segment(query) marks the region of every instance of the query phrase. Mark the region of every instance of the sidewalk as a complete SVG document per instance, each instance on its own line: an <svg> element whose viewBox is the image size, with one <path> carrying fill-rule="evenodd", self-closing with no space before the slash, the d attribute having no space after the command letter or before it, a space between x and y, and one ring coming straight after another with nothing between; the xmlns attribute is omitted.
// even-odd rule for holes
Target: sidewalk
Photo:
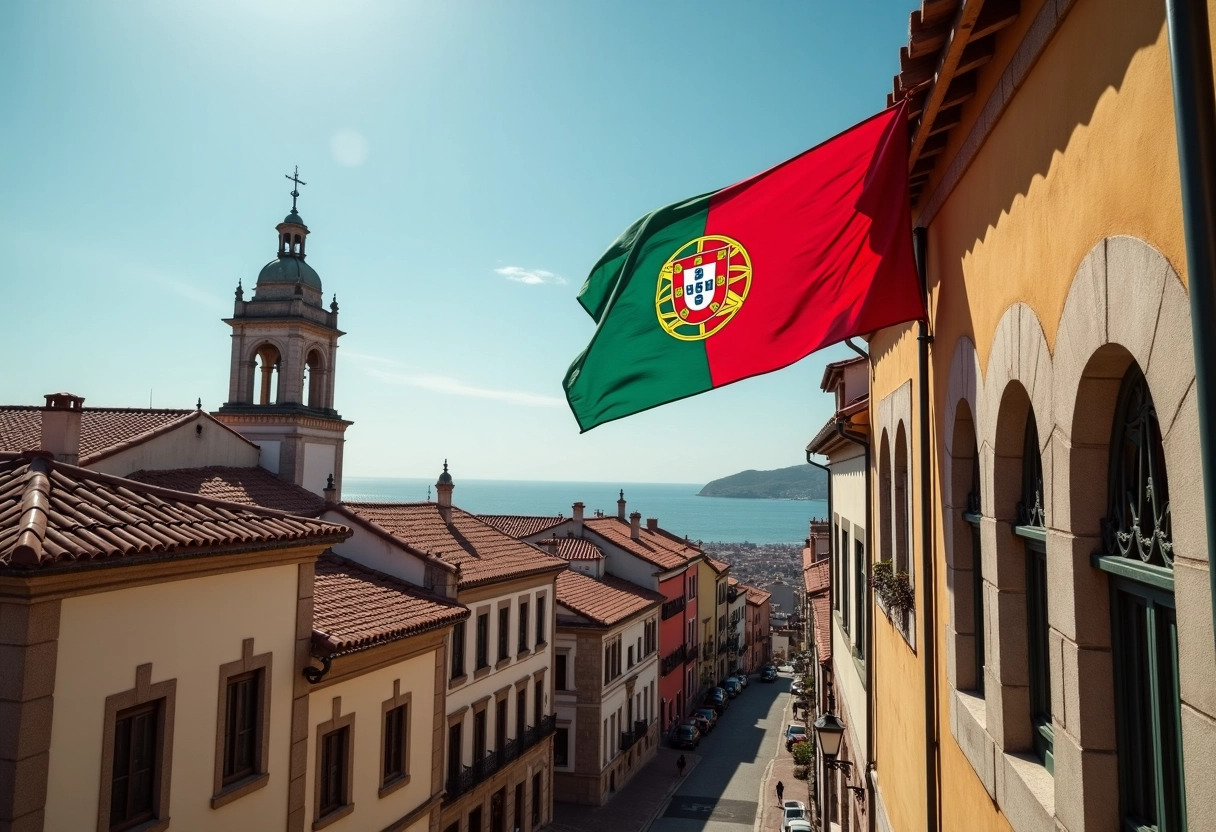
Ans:
<svg viewBox="0 0 1216 832"><path fill-rule="evenodd" d="M808 813L813 815L813 799L810 794L811 781L808 779L795 779L793 755L784 748L784 726L792 722L803 723L802 719L794 721L791 707L794 697L789 697L784 708L782 724L782 736L777 756L767 770L761 786L758 817L754 828L756 832L781 832L783 813L776 795L776 783L780 781L784 786L784 800L801 800L808 807Z"/></svg>
<svg viewBox="0 0 1216 832"><path fill-rule="evenodd" d="M646 829L665 806L683 778L678 773L676 760L683 753L687 763L684 778L700 763L700 755L689 751L682 751L661 746L654 759L643 768L603 806L593 807L568 803L554 802L553 822L547 827L554 832L632 832Z"/></svg>
<svg viewBox="0 0 1216 832"><path fill-rule="evenodd" d="M553 820L546 829L552 832L641 832L647 829L665 808L683 779L677 771L676 760L683 752L687 763L684 778L700 764L701 756L695 752L677 750L662 746L654 759L641 770L604 806L592 807L575 804L555 802ZM802 801L811 810L810 779L795 779L792 754L784 749L784 739L780 737L776 756L766 770L759 787L757 816L753 824L753 832L780 832L783 814L776 798L775 786L778 781L784 782L784 799ZM794 698L787 696L783 709L781 728L793 721L791 705Z"/></svg>

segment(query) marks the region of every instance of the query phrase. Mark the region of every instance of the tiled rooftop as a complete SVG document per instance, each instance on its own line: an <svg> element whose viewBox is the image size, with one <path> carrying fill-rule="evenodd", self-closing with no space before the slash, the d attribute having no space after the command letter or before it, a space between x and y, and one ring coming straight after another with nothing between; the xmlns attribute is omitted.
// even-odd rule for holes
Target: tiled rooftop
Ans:
<svg viewBox="0 0 1216 832"><path fill-rule="evenodd" d="M564 522L565 518L558 516L489 515L478 515L477 518L510 536L519 539L536 534Z"/></svg>
<svg viewBox="0 0 1216 832"><path fill-rule="evenodd" d="M556 582L556 598L558 603L602 626L612 626L638 613L661 604L665 600L661 594L646 590L630 582L609 575L599 580L573 570L559 573Z"/></svg>
<svg viewBox="0 0 1216 832"><path fill-rule="evenodd" d="M245 468L210 466L197 468L166 470L143 470L130 475L130 479L154 485L245 505L266 507L295 514L315 515L324 509L325 502L323 498L299 486L282 480L261 467Z"/></svg>
<svg viewBox="0 0 1216 832"><path fill-rule="evenodd" d="M557 547L557 555L564 560L596 560L604 557L603 551L591 541L583 538L567 537L556 537L539 541L535 544L546 549L556 541Z"/></svg>
<svg viewBox="0 0 1216 832"><path fill-rule="evenodd" d="M465 588L502 579L520 577L566 568L566 561L543 552L530 544L519 541L467 512L455 507L451 508L452 522L450 526L441 519L438 504L431 502L411 503L344 502L341 509L375 525L406 545L423 554L433 555L459 568L458 588Z"/></svg>
<svg viewBox="0 0 1216 832"><path fill-rule="evenodd" d="M714 558L707 555L706 560L713 570L720 575L726 570L729 569L729 564Z"/></svg>
<svg viewBox="0 0 1216 832"><path fill-rule="evenodd" d="M812 610L812 624L819 662L823 665L830 665L832 652L832 642L830 628L830 607L828 595L824 594L811 597L810 602Z"/></svg>
<svg viewBox="0 0 1216 832"><path fill-rule="evenodd" d="M630 521L612 517L586 519L585 527L600 535L615 545L662 569L671 569L684 565L692 558L699 557L703 553L694 545L660 531L650 531L642 524L638 540L632 540Z"/></svg>
<svg viewBox="0 0 1216 832"><path fill-rule="evenodd" d="M86 465L125 447L186 422L200 411L189 409L85 408L81 409L80 448L80 463ZM42 406L0 406L0 451L18 452L39 449L41 445ZM206 418L220 424L207 414L201 414Z"/></svg>
<svg viewBox="0 0 1216 832"><path fill-rule="evenodd" d="M830 585L830 561L826 558L817 562L813 562L810 566L804 569L804 591L809 595L817 594L826 591Z"/></svg>
<svg viewBox="0 0 1216 832"><path fill-rule="evenodd" d="M771 593L762 589L746 585L745 589L748 603L758 605L765 603L771 599Z"/></svg>
<svg viewBox="0 0 1216 832"><path fill-rule="evenodd" d="M327 552L316 563L313 603L313 647L330 653L347 652L368 648L445 626L468 617L469 611L463 605L425 593L415 586Z"/></svg>
<svg viewBox="0 0 1216 832"><path fill-rule="evenodd" d="M27 570L84 565L121 558L140 558L255 548L272 548L289 542L316 541L337 542L349 536L349 530L339 525L172 491L59 463L42 454L0 454L0 570Z"/></svg>

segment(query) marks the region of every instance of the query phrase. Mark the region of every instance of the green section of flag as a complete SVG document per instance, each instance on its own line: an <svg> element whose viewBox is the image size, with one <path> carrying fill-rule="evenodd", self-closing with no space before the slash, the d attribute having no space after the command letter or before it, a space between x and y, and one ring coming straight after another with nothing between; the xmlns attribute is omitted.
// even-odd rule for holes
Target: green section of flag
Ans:
<svg viewBox="0 0 1216 832"><path fill-rule="evenodd" d="M633 242L629 251L613 256L613 248L600 260L580 295L580 302L594 318L598 312L599 325L587 349L572 363L563 383L567 399L583 432L601 424L710 389L712 384L703 341L682 341L666 333L659 324L655 304L659 273L666 261L684 244L704 234L708 199L700 198L656 211L633 226L614 244L614 248L633 232ZM618 276L607 274L613 260L619 260Z"/></svg>
<svg viewBox="0 0 1216 832"><path fill-rule="evenodd" d="M595 321L600 321L622 276L639 267L636 263L631 263L629 258L642 250L637 245L649 237L660 236L665 228L699 216L702 229L712 192L663 207L642 217L625 230L601 257L594 266L579 292L578 301ZM667 260L668 254L660 262L660 266Z"/></svg>

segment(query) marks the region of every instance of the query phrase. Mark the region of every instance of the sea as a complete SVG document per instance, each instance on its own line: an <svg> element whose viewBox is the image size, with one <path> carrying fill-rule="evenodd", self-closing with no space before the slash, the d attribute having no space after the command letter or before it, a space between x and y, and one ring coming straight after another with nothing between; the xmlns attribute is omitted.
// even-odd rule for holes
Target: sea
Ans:
<svg viewBox="0 0 1216 832"><path fill-rule="evenodd" d="M583 501L587 518L599 510L608 515L616 515L618 494L623 488L628 514L638 510L644 519L654 517L665 530L693 541L768 544L801 542L807 537L809 519L826 517L826 502L819 500L748 499L697 496L701 484L661 483L549 482L541 481L481 480L461 479L455 485L453 504L474 514L571 515L573 502ZM374 478L347 476L343 483L343 500L352 501L413 502L434 498L433 480L418 478Z"/></svg>

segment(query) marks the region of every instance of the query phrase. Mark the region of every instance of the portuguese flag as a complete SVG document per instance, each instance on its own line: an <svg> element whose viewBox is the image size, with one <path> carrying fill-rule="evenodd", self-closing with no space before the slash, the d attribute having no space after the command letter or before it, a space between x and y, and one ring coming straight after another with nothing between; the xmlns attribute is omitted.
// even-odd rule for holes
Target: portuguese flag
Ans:
<svg viewBox="0 0 1216 832"><path fill-rule="evenodd" d="M912 253L908 186L908 144L906 115L903 104L885 111L786 162L732 186L660 208L631 225L596 263L577 298L598 325L588 348L571 364L563 383L570 406L583 432L606 422L786 366L827 345L925 315Z"/></svg>

